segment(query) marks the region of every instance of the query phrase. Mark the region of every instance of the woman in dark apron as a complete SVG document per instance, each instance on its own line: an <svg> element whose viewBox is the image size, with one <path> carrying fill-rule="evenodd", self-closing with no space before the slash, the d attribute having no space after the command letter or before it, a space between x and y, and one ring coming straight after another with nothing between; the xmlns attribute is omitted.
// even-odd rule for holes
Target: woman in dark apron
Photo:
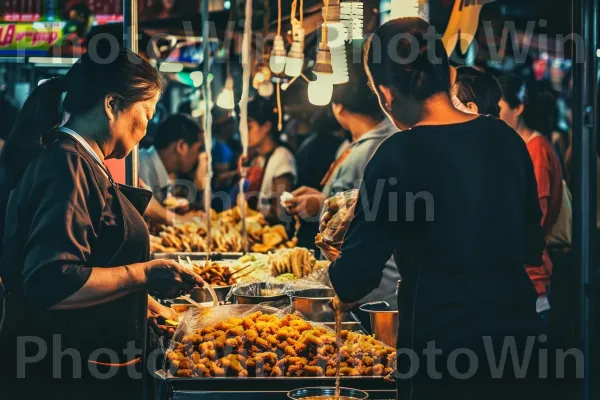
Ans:
<svg viewBox="0 0 600 400"><path fill-rule="evenodd" d="M7 177L11 191L6 212L0 272L6 291L3 301L3 316L0 328L1 390L8 398L39 398L43 395L53 398L142 398L145 342L147 324L148 292L165 298L178 295L203 282L199 277L169 260L149 261L149 236L142 215L151 197L150 191L116 184L104 164L104 158L124 158L145 134L147 124L152 118L162 86L158 73L142 59L122 48L110 63L110 49L92 49L65 76L45 82L32 93L25 104L3 154L1 166ZM65 126L58 103L66 91L63 109L70 115Z"/></svg>

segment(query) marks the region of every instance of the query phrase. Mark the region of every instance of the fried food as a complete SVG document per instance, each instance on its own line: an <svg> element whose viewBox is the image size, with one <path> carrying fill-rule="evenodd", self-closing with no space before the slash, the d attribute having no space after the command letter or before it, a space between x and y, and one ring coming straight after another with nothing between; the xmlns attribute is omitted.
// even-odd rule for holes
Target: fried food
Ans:
<svg viewBox="0 0 600 400"><path fill-rule="evenodd" d="M288 315L282 318L257 312L243 318L233 317L193 331L183 337L182 342L166 353L168 372L175 377L295 377L334 376L337 364L337 348L335 333L320 326L315 326L295 315ZM377 341L373 337L349 331L342 331L342 339L340 371L342 376L385 376L394 368L396 356L394 349Z"/></svg>
<svg viewBox="0 0 600 400"><path fill-rule="evenodd" d="M212 262L206 267L204 263L196 262L194 265L194 271L206 282L210 283L211 286L230 286L238 282L233 275L234 273L229 267Z"/></svg>
<svg viewBox="0 0 600 400"><path fill-rule="evenodd" d="M299 279L310 275L315 271L328 267L329 263L318 262L314 256L313 252L305 248L295 248L291 249L284 249L278 250L269 255L269 264L272 276L279 277L285 281L293 279Z"/></svg>
<svg viewBox="0 0 600 400"><path fill-rule="evenodd" d="M209 252L209 245L206 240L207 236L207 224L199 218L195 222L177 223L171 226L157 224L151 221L147 222L151 232L151 253L192 252ZM273 250L294 247L298 241L295 237L290 241L283 225L269 227L263 215L248 208L246 220L246 228L248 235L248 244L253 252L266 253ZM211 236L210 251L221 252L240 252L244 250L243 238L241 234L242 224L241 210L239 206L218 214L211 209Z"/></svg>

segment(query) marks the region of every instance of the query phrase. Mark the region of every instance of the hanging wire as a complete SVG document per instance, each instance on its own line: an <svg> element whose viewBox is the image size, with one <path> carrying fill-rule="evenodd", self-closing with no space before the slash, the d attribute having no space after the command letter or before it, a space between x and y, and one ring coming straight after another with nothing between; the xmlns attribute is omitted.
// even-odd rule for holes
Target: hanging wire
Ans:
<svg viewBox="0 0 600 400"><path fill-rule="evenodd" d="M281 34L281 18L282 20L281 11L281 0L278 0L278 20L277 31L277 35L280 36Z"/></svg>
<svg viewBox="0 0 600 400"><path fill-rule="evenodd" d="M280 81L278 81L277 84L277 99L278 119L278 131L282 132L281 131L283 127L282 124L282 115L281 96L281 92Z"/></svg>
<svg viewBox="0 0 600 400"><path fill-rule="evenodd" d="M207 234L207 246L206 265L208 265L211 251L212 238L211 233L211 201L212 197L211 186L213 172L212 169L212 127L211 104L211 97L210 84L208 80L210 69L210 48L209 25L209 18L208 1L204 1L202 5L201 13L203 33L202 31L203 42L204 58L203 73L206 81L203 88L205 105L204 120L204 137L207 156L207 170L204 191L204 204L206 216Z"/></svg>
<svg viewBox="0 0 600 400"><path fill-rule="evenodd" d="M247 0L245 10L245 18L244 33L242 43L242 59L243 75L242 94L240 102L240 134L242 145L242 155L240 161L240 188L238 202L240 209L242 225L242 238L244 253L248 253L248 237L246 224L247 206L244 189L247 172L244 162L248 156L248 123L247 110L251 72L251 62L250 58L252 34L252 0Z"/></svg>
<svg viewBox="0 0 600 400"><path fill-rule="evenodd" d="M324 0L325 13L324 14L324 19L322 27L322 34L321 43L328 44L327 25L329 6L329 0Z"/></svg>

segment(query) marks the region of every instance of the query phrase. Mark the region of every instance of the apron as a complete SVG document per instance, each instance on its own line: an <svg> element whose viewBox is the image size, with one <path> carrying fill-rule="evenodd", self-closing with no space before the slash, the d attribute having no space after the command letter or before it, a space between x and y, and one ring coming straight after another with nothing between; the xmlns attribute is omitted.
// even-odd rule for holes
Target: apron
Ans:
<svg viewBox="0 0 600 400"><path fill-rule="evenodd" d="M71 399L85 399L104 398L109 394L111 399L141 399L143 392L143 354L146 350L147 314L147 291L141 290L104 304L77 310L53 311L41 311L28 306L21 293L6 293L3 300L3 318L0 330L0 346L10 353L8 359L14 363L17 337L34 336L48 343L48 356L39 362L27 366L25 379L14 380L15 367L9 367L11 388L19 393L13 398L26 399L52 392L52 398ZM93 174L107 176L110 183L108 188L117 204L121 215L103 215L104 219L121 218L120 232L102 231L102 225L87 265L97 267L114 267L149 261L149 233L142 216L152 195L149 191L115 183L107 169L85 151L79 151L83 156L102 170L95 169ZM37 343L25 347L26 354L37 354ZM61 379L48 379L57 376L57 366L60 367ZM57 363L54 353L63 354ZM60 346L55 346L58 337ZM68 356L75 353L79 356Z"/></svg>

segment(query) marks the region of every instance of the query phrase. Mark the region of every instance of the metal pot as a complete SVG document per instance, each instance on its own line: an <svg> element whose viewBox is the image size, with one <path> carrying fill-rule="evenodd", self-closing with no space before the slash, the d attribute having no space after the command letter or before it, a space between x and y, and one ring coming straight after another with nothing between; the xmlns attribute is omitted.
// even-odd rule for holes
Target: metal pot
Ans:
<svg viewBox="0 0 600 400"><path fill-rule="evenodd" d="M194 288L190 295L191 299L199 303L213 302L210 292L204 288ZM212 286L217 296L217 298L220 304L226 302L226 299L231 289L231 286Z"/></svg>
<svg viewBox="0 0 600 400"><path fill-rule="evenodd" d="M273 284L262 282L258 283L250 283L252 284L237 287L232 290L232 294L234 297L237 304L257 304L265 302L269 302L283 300L288 298L287 294L284 293L285 285L283 284ZM275 292L273 294L264 294L266 290Z"/></svg>
<svg viewBox="0 0 600 400"><path fill-rule="evenodd" d="M301 388L288 392L287 397L293 400L300 400L311 397L316 397L333 398L335 395L335 387L310 387L308 388ZM363 400L368 398L368 393L363 391L349 388L340 388L340 398L349 399Z"/></svg>
<svg viewBox="0 0 600 400"><path fill-rule="evenodd" d="M375 338L384 343L395 348L398 331L399 321L399 314L398 310L393 310L387 302L380 301L378 302L367 303L360 306L359 309L370 314L370 319L372 332L375 336Z"/></svg>
<svg viewBox="0 0 600 400"><path fill-rule="evenodd" d="M290 294L292 302L293 309L299 312L311 321L318 322L335 321L335 314L332 305L332 301L335 296L335 290L328 288L319 288L317 289L311 289L301 290Z"/></svg>

